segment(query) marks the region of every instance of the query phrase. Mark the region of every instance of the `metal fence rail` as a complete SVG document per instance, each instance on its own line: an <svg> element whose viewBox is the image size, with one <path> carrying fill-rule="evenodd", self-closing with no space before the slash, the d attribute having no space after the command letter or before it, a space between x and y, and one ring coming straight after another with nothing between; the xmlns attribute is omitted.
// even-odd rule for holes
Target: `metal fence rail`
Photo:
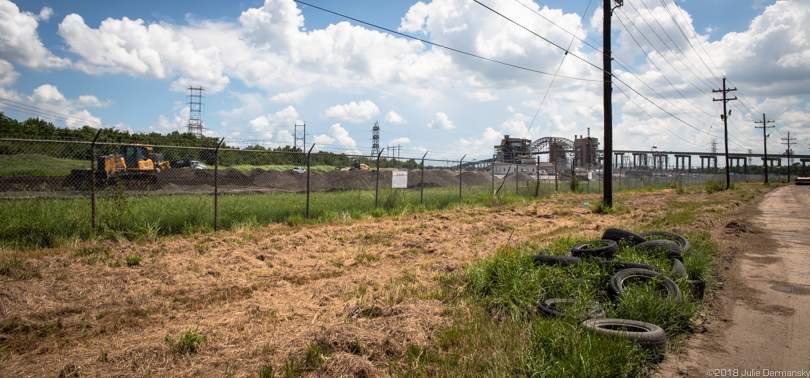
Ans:
<svg viewBox="0 0 810 378"><path fill-rule="evenodd" d="M211 223L214 231L247 216L258 224L318 216L323 217L325 209L349 216L358 208L374 209L401 206L427 206L480 195L509 194L540 197L573 190L589 193L600 193L603 177L596 172L589 181L584 175L574 184L569 171L549 176L537 170L532 174L524 173L518 166L510 167L507 174L497 175L491 167L465 168L462 160L428 159L423 156L393 158L389 157L312 152L318 148L314 145L306 152L294 151L244 150L221 146L199 147L135 144L125 140L97 142L98 132L92 141L72 141L0 138L0 196L5 202L17 199L90 199L90 203L77 202L75 207L84 212L94 231L102 223L108 228L117 228L116 223L135 222L140 227L155 227L154 214L134 208L132 201L146 201L158 213L168 207L194 222ZM723 174L693 168L685 170L614 170L614 189L622 190L702 184L709 181L725 181ZM254 207L275 207L277 216L251 215ZM733 181L762 181L762 175L732 175ZM408 172L403 189L393 188L394 175L402 180L403 172ZM109 166L115 159L124 166ZM142 166L147 159L153 166ZM781 176L771 176L775 180L783 180Z"/></svg>

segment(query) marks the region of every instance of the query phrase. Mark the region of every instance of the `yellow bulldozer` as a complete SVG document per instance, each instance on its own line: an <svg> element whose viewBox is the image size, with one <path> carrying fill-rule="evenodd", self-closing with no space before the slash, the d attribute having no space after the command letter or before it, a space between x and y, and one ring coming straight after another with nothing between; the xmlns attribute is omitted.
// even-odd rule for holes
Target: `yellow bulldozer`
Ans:
<svg viewBox="0 0 810 378"><path fill-rule="evenodd" d="M157 182L157 173L164 169L170 169L169 161L163 161L163 155L152 153L152 147L137 145L120 146L116 153L101 156L97 157L96 176L96 186L104 186L114 184L121 184L128 187L139 186L154 186ZM92 169L72 170L71 175L66 178L65 185L83 189L89 188L92 184Z"/></svg>

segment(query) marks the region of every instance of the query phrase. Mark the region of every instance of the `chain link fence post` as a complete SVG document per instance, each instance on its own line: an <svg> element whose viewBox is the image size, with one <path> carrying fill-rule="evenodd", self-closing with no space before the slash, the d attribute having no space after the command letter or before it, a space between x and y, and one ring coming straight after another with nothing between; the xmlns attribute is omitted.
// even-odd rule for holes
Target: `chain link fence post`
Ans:
<svg viewBox="0 0 810 378"><path fill-rule="evenodd" d="M376 159L376 172L375 183L376 181L375 188L375 209L377 208L378 204L379 182L380 159L380 157L385 148L384 148L379 151L379 152Z"/></svg>
<svg viewBox="0 0 810 378"><path fill-rule="evenodd" d="M421 169L420 190L420 204L424 205L424 173L425 169L424 162L426 156L429 152L430 151L426 151L421 160Z"/></svg>
<svg viewBox="0 0 810 378"><path fill-rule="evenodd" d="M95 145L103 129L101 127L96 134L91 144L91 211L91 216L92 230L94 234L97 230L96 226L96 195L95 191L96 183L96 154Z"/></svg>
<svg viewBox="0 0 810 378"><path fill-rule="evenodd" d="M219 155L219 151L220 147L224 141L224 136L216 146L214 160L215 158L214 183L215 194L214 209L214 232L218 231L218 175Z"/></svg>
<svg viewBox="0 0 810 378"><path fill-rule="evenodd" d="M466 157L466 153L461 159L459 162L459 198L461 201L462 197L462 165L463 159Z"/></svg>
<svg viewBox="0 0 810 378"><path fill-rule="evenodd" d="M307 171L306 204L306 218L309 219L310 217L310 182L311 160L311 153L314 148L315 144L313 143L307 154Z"/></svg>
<svg viewBox="0 0 810 378"><path fill-rule="evenodd" d="M535 197L539 197L540 179L539 175L540 169L539 170L540 164L540 158L538 154L537 158L536 171L536 182L535 193Z"/></svg>

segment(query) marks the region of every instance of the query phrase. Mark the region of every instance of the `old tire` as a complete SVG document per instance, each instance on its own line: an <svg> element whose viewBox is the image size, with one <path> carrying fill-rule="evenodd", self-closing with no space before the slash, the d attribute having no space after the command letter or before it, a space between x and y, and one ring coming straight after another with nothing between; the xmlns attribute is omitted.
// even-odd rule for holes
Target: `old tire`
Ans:
<svg viewBox="0 0 810 378"><path fill-rule="evenodd" d="M655 279L659 279L660 278L667 291L667 298L674 300L681 300L682 296L680 290L675 282L657 272L645 269L632 268L622 270L613 275L610 279L608 287L610 293L616 296L624 296L624 286L626 281L632 278Z"/></svg>
<svg viewBox="0 0 810 378"><path fill-rule="evenodd" d="M682 251L680 245L674 241L668 240L651 240L639 244L635 246L635 250L653 253L659 253L663 254L668 258L682 260Z"/></svg>
<svg viewBox="0 0 810 378"><path fill-rule="evenodd" d="M564 311L558 304L563 303L575 304L579 302L575 299L571 298L553 298L551 299L547 299L539 303L538 306L539 311L544 314L551 317L558 317L563 318L572 317L572 315ZM597 304L592 309L592 310L585 314L588 319L603 318L605 317L605 312L603 308Z"/></svg>
<svg viewBox="0 0 810 378"><path fill-rule="evenodd" d="M630 231L616 228L609 228L602 234L602 239L612 240L618 243L623 241L632 245L636 245L647 241L641 236Z"/></svg>
<svg viewBox="0 0 810 378"><path fill-rule="evenodd" d="M629 269L634 268L651 270L652 271L659 272L659 269L656 267L651 265L640 263L620 261L610 260L600 262L600 265L613 267L617 270Z"/></svg>
<svg viewBox="0 0 810 378"><path fill-rule="evenodd" d="M539 265L541 264L545 265L560 266L566 267L567 266L579 266L579 258L571 256L563 255L535 255L533 257L535 265Z"/></svg>
<svg viewBox="0 0 810 378"><path fill-rule="evenodd" d="M632 320L607 318L603 319L590 319L582 322L580 325L583 329L597 333L610 336L634 341L643 347L649 349L657 355L663 355L666 350L666 335L664 330L659 326L649 323Z"/></svg>
<svg viewBox="0 0 810 378"><path fill-rule="evenodd" d="M675 261L674 259L672 264L671 271L671 275L676 278L687 278L688 276L687 272L685 268L685 267L681 261L676 259Z"/></svg>
<svg viewBox="0 0 810 378"><path fill-rule="evenodd" d="M678 234L666 231L645 231L638 234L643 237L649 241L652 240L668 240L676 242L680 246L682 254L685 254L691 251L691 245L688 240L684 237Z"/></svg>
<svg viewBox="0 0 810 378"><path fill-rule="evenodd" d="M572 256L579 257L590 257L611 258L619 252L617 241L604 239L605 240L601 240L581 243L574 245L571 249Z"/></svg>

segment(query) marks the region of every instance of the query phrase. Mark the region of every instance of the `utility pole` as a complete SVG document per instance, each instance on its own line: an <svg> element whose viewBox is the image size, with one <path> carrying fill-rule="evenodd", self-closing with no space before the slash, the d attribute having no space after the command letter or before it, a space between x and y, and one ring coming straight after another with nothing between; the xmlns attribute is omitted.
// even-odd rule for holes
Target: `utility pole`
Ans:
<svg viewBox="0 0 810 378"><path fill-rule="evenodd" d="M796 137L792 138L790 137L790 133L788 130L788 133L787 138L782 138L783 141L787 141L785 143L781 143L787 145L787 154L788 158L787 163L788 163L787 172L788 184L790 181L790 174L791 162L790 158L791 152L790 145L795 143Z"/></svg>
<svg viewBox="0 0 810 378"><path fill-rule="evenodd" d="M755 128L759 128L763 129L763 137L764 155L765 177L765 182L766 186L769 183L768 178L768 165L767 144L767 140L768 136L767 133L767 129L775 127L776 126L768 126L767 123L773 123L776 121L770 120L766 120L765 113L763 113L763 118L762 122L755 121L755 123L762 123L762 126L755 126Z"/></svg>
<svg viewBox="0 0 810 378"><path fill-rule="evenodd" d="M713 99L713 101L723 101L723 114L721 117L724 122L725 153L725 165L727 184L726 189L730 189L730 172L728 150L728 131L727 122L730 111L726 110L728 101L737 100L737 97L727 98L727 93L732 91L736 91L736 88L726 88L726 78L723 78L723 88L719 90L713 90L714 93L722 92L724 98L720 99Z"/></svg>
<svg viewBox="0 0 810 378"><path fill-rule="evenodd" d="M611 51L611 17L614 9L611 0L603 0L603 96L604 118L604 155L613 157L612 134L612 82ZM605 206L612 207L612 164L604 164L603 172L605 177L604 183L603 202ZM623 5L623 0L615 0L617 8Z"/></svg>

